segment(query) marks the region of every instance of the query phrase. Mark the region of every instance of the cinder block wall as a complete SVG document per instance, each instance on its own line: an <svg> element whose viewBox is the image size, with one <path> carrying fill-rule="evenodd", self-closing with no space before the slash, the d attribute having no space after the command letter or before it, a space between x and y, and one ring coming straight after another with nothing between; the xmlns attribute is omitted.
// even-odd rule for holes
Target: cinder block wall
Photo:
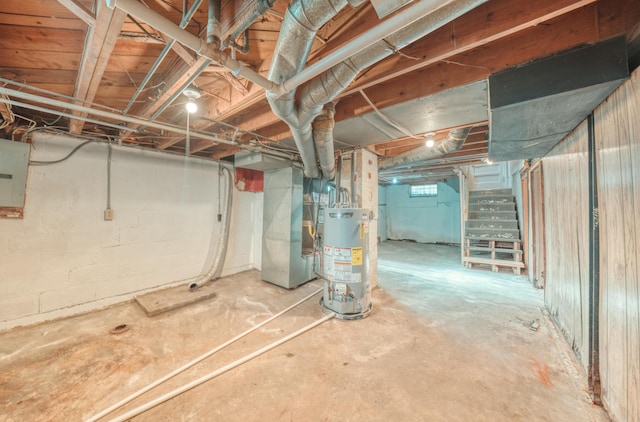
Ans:
<svg viewBox="0 0 640 422"><path fill-rule="evenodd" d="M111 221L104 221L103 216L107 198L107 147L103 144L89 144L63 163L47 166L29 166L24 220L0 219L0 329L68 315L128 299L135 293L176 283L202 274L213 259L220 227L216 217L218 210L218 168L216 163L198 159L191 159L129 148L113 148L111 174L112 208L116 217ZM253 234L261 232L254 227L262 194L240 192L234 189L231 235L223 276L253 268L256 256L261 256ZM55 160L64 156L79 142L68 138L48 139L35 142L31 152L31 160Z"/></svg>
<svg viewBox="0 0 640 422"><path fill-rule="evenodd" d="M450 186L444 183L438 183L438 197L420 197L410 198L410 185L390 185L386 187L387 219L387 238L396 240L409 239L424 243L434 243L439 242L460 244L460 194Z"/></svg>

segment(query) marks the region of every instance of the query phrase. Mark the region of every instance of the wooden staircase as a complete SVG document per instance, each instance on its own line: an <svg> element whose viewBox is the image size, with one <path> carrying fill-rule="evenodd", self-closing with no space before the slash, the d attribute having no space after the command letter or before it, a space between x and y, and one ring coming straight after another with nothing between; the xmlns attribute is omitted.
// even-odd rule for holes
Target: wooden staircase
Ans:
<svg viewBox="0 0 640 422"><path fill-rule="evenodd" d="M516 275L524 268L522 244L517 217L515 201L511 189L499 189L495 190L473 191L469 192L468 217L465 223L465 240L463 262L467 268L471 268L475 265L490 266L493 272L497 272L502 268L511 268Z"/></svg>

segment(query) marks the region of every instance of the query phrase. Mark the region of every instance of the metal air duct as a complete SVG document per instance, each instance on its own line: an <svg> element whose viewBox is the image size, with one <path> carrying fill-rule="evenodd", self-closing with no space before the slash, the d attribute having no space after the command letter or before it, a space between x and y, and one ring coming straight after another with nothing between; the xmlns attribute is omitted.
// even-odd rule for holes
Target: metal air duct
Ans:
<svg viewBox="0 0 640 422"><path fill-rule="evenodd" d="M234 21L231 27L224 31L226 35L223 42L221 44L221 48L224 48L234 43L238 36L243 33L260 17L272 8L276 1L277 0L254 0L253 2L243 9Z"/></svg>
<svg viewBox="0 0 640 422"><path fill-rule="evenodd" d="M449 132L448 137L439 144L431 148L424 147L408 151L389 158L382 159L378 165L378 170L383 170L391 168L399 167L413 163L424 161L430 159L451 153L461 148L472 127L453 129Z"/></svg>
<svg viewBox="0 0 640 422"><path fill-rule="evenodd" d="M271 81L279 84L300 72L306 63L316 32L348 4L347 0L297 0L290 5L283 21L267 78ZM317 178L321 175L317 165L313 142L304 142L312 137L311 120L302 125L299 119L295 99L295 88L289 92L277 98L272 95L268 95L268 100L275 115L288 124L303 162L306 176L312 178Z"/></svg>
<svg viewBox="0 0 640 422"><path fill-rule="evenodd" d="M289 124L294 138L302 157L307 177L318 177L319 173L316 162L313 134L311 124L315 117L319 115L325 104L332 100L349 85L361 70L376 63L384 58L482 4L488 0L459 0L447 4L355 54L350 58L334 66L317 77L303 90L299 105L294 104L295 90L277 99L271 98L269 100L275 114ZM299 27L296 17L300 18L302 1L297 1L290 9L282 28L276 51L280 54L283 47L292 52L291 47L301 48L297 61L285 60L286 55L274 57L268 79L277 83L281 83L295 74L292 62L299 71L306 58L315 32L305 31L306 39L304 43L293 29ZM320 160L325 163L333 162L333 157L325 156L333 150L316 144L315 148L324 155ZM329 178L335 173L333 169L327 167L327 174L322 177ZM323 0L316 3L330 3L330 0ZM291 31L285 23L292 26Z"/></svg>
<svg viewBox="0 0 640 422"><path fill-rule="evenodd" d="M335 105L330 102L326 104L324 109L312 124L313 132L313 137L320 162L320 167L324 178L330 180L334 179L336 174L334 155L333 130L335 126Z"/></svg>

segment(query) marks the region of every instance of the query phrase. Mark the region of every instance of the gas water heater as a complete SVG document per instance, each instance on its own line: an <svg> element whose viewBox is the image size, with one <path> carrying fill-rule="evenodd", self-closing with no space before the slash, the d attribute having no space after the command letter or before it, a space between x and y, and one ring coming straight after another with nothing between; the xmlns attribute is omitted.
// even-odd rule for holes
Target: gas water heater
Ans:
<svg viewBox="0 0 640 422"><path fill-rule="evenodd" d="M368 240L369 232L369 210L358 208L329 208L324 210L322 269L324 284L322 303L326 308L337 313L337 317L343 319L357 319L365 317L371 309L371 290L369 282Z"/></svg>

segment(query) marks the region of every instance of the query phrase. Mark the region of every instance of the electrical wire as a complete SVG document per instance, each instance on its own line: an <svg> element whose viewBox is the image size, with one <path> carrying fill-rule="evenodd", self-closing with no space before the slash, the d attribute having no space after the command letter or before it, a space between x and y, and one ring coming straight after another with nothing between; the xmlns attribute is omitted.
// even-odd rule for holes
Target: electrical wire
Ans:
<svg viewBox="0 0 640 422"><path fill-rule="evenodd" d="M402 133L407 136L414 139L421 139L421 137L415 135L405 128L385 115L379 110L365 93L362 89L358 90L358 91L365 100L374 111L379 115L382 120Z"/></svg>
<svg viewBox="0 0 640 422"><path fill-rule="evenodd" d="M161 43L167 43L163 39L157 36L152 34L145 28L144 28L142 24L133 17L131 15L127 15L128 18L139 28L149 37Z"/></svg>
<svg viewBox="0 0 640 422"><path fill-rule="evenodd" d="M29 164L38 166L49 165L57 164L65 161L75 154L79 150L88 144L96 142L101 142L96 140L88 140L78 145L66 156L58 160L50 161L45 161L29 160Z"/></svg>
<svg viewBox="0 0 640 422"><path fill-rule="evenodd" d="M12 106L10 104L6 104L7 109L7 113L6 120L4 114L2 114L2 123L0 123L0 129L3 129L14 122L15 120L15 115L12 110ZM1 98L9 100L9 97L5 94L0 94Z"/></svg>

